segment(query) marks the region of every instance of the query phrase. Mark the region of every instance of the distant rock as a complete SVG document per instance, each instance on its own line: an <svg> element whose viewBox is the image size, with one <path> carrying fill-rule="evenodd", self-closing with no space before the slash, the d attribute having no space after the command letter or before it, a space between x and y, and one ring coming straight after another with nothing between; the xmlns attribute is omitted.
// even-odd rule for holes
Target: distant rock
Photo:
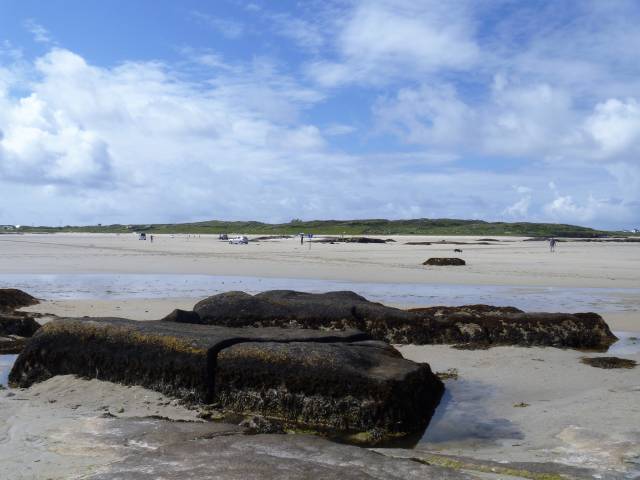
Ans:
<svg viewBox="0 0 640 480"><path fill-rule="evenodd" d="M434 266L463 266L467 264L463 259L457 258L433 257L423 262L423 265Z"/></svg>
<svg viewBox="0 0 640 480"><path fill-rule="evenodd" d="M428 366L405 360L392 346L371 340L367 334L351 329L330 332L296 328L234 328L163 321L140 322L113 318L58 319L45 325L29 342L16 361L9 378L11 384L24 388L55 375L70 374L131 385L140 385L194 403L217 404L223 411L247 415L261 415L288 424L349 435L373 430L383 432L383 437L400 436L422 432L427 425L445 388Z"/></svg>
<svg viewBox="0 0 640 480"><path fill-rule="evenodd" d="M312 240L313 242L318 243L376 243L380 244L389 243L393 243L396 241L392 239L385 239L366 237L326 237Z"/></svg>

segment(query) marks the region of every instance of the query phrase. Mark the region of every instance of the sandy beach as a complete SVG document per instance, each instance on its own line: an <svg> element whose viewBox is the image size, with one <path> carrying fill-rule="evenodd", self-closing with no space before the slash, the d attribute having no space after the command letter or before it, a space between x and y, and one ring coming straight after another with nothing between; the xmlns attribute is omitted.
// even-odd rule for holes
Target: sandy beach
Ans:
<svg viewBox="0 0 640 480"><path fill-rule="evenodd" d="M383 244L306 243L302 246L297 238L251 242L247 245L232 245L213 236L157 235L154 242L140 241L132 234L58 234L34 235L0 235L0 274L117 273L154 274L169 273L319 279L364 282L563 287L638 288L640 275L640 243L559 243L555 253L550 254L547 242L526 242L522 238L502 237L488 245L407 245L407 242L476 242L484 237L450 237L390 236L395 242ZM425 267L421 264L430 257L454 257L464 258L468 265L455 268ZM462 255L454 253L455 248L463 249Z"/></svg>
<svg viewBox="0 0 640 480"><path fill-rule="evenodd" d="M634 338L640 327L640 244L562 242L552 255L545 242L526 242L518 238L502 238L490 245L405 245L409 241L439 241L447 238L392 237L396 242L384 244L301 244L294 238L232 246L213 237L158 236L152 245L128 235L54 235L0 235L0 285L34 289L43 302L28 310L59 316L118 316L141 320L159 319L175 308L191 309L212 285L221 290L242 289L257 291L275 286L299 289L352 285L389 304L403 307L482 299L544 307L546 298L550 307L576 306L601 313L614 332L625 332L625 348L616 350L616 356L640 361L640 346ZM387 456L425 458L434 453L494 462L551 462L598 471L599 478L632 478L640 472L640 369L603 370L580 363L581 357L608 355L551 348L496 347L488 350L462 351L446 346L397 346L405 358L430 363L435 372L455 371L458 377L446 380L447 392L424 438L412 449L378 449ZM4 463L19 455L31 455L35 462L20 478L42 478L43 472L51 468L51 478L82 478L79 472L97 471L110 461L125 458L112 444L104 446L104 461L95 461L87 452L86 439L68 440L78 433L90 431L102 439L111 426L99 416L106 412L116 417L157 415L193 421L195 414L154 393L134 388L107 388L99 382L60 377L11 395L0 391L0 443ZM420 263L431 256L453 256L453 248L462 248L467 267L424 267ZM66 421L39 421L54 412ZM411 302L398 293L406 288L413 292ZM453 238L460 242L476 242L478 237ZM219 276L215 284L206 283L204 276ZM160 283L152 284L152 279L166 275ZM511 478L499 475L469 478ZM87 400L76 392L86 389Z"/></svg>

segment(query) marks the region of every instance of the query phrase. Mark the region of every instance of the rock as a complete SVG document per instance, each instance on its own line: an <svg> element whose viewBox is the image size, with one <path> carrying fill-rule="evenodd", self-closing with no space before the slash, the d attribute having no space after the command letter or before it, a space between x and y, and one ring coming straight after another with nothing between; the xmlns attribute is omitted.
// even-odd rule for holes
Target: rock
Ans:
<svg viewBox="0 0 640 480"><path fill-rule="evenodd" d="M457 258L433 257L423 262L423 265L436 266L462 266L467 264L463 259Z"/></svg>
<svg viewBox="0 0 640 480"><path fill-rule="evenodd" d="M201 323L200 318L196 312L192 311L187 311L179 309L174 309L170 314L163 318L164 321L176 322L181 323Z"/></svg>
<svg viewBox="0 0 640 480"><path fill-rule="evenodd" d="M8 336L0 336L0 354L4 355L7 354L16 354L21 352L25 345L27 339L23 337L12 335Z"/></svg>
<svg viewBox="0 0 640 480"><path fill-rule="evenodd" d="M194 403L217 403L223 411L266 416L311 429L350 433L378 429L390 436L400 436L424 430L443 392L443 386L427 365L406 360L393 348L380 342L369 341L369 336L354 329L326 332L317 330L293 328L233 328L162 321L139 322L114 318L96 319L59 319L47 324L32 338L16 361L9 377L10 385L25 387L56 375L72 374L130 385L140 385Z"/></svg>
<svg viewBox="0 0 640 480"><path fill-rule="evenodd" d="M288 423L318 427L334 432L361 432L376 428L393 435L420 432L424 430L438 403L443 389L442 384L426 365L408 362L393 348L383 342L367 341L348 344L327 343L311 345L307 343L241 343L221 351L218 357L216 376L215 398L227 410L242 414L257 413Z"/></svg>
<svg viewBox="0 0 640 480"><path fill-rule="evenodd" d="M40 328L40 324L31 317L27 315L11 314L6 314L0 313L0 335L5 336L16 335L22 337L31 337Z"/></svg>
<svg viewBox="0 0 640 480"><path fill-rule="evenodd" d="M468 313L473 315L478 314L499 314L520 313L524 313L523 311L517 308L509 306L504 307L481 304L470 304L472 305L452 306L439 306L416 308L409 309L408 311L414 313L418 313L422 315L428 314L436 317L446 317L453 314L464 313Z"/></svg>
<svg viewBox="0 0 640 480"><path fill-rule="evenodd" d="M390 243L395 243L395 240L391 239L385 239L365 237L326 237L312 240L312 242L317 243L368 243L366 244L373 243L381 244Z"/></svg>
<svg viewBox="0 0 640 480"><path fill-rule="evenodd" d="M0 311L12 311L24 307L39 303L36 298L19 289L7 288L0 288Z"/></svg>
<svg viewBox="0 0 640 480"><path fill-rule="evenodd" d="M38 300L23 291L16 289L0 289L0 354L15 354L20 352L25 344L25 337L30 337L40 328L40 324L33 318L36 314L25 312L15 311L17 309L38 303Z"/></svg>
<svg viewBox="0 0 640 480"><path fill-rule="evenodd" d="M462 471L431 465L427 462L388 457L372 450L328 441L317 436L305 435L238 435L233 432L215 432L188 436L182 432L174 433L179 423L166 423L158 426L145 418L143 427L155 433L149 433L140 426L134 436L129 431L141 420L129 419L126 423L120 419L110 419L107 428L91 430L89 441L93 440L109 453L115 450L117 460L106 462L99 468L92 468L90 473L82 472L87 480L102 480L125 479L129 480L168 479L192 480L203 479L245 480L254 479L278 479L297 480L320 479L363 480L476 480L480 477ZM222 429L224 424L209 424L205 427ZM153 448L136 448L136 445L153 445ZM128 435L123 442L122 430ZM124 442L129 448L121 449ZM74 447L75 438L69 440ZM106 430L111 435L105 435L102 430ZM136 442L127 443L132 437ZM154 432L162 432L161 436Z"/></svg>
<svg viewBox="0 0 640 480"><path fill-rule="evenodd" d="M268 419L262 416L258 416L256 415L242 421L242 422L238 425L244 429L245 433L252 434L281 434L285 433L282 424Z"/></svg>
<svg viewBox="0 0 640 480"><path fill-rule="evenodd" d="M497 307L486 305L469 305L457 307L436 306L405 311L369 301L353 292L334 292L315 294L284 290L264 292L256 295L239 292L229 292L209 297L196 304L193 315L174 315L166 317L164 321L185 321L234 327L255 327L274 326L286 328L297 327L308 329L337 330L355 328L368 333L373 339L400 344L454 344L467 349L487 348L496 345L548 346L604 350L617 339L601 317L593 313L526 313L514 307Z"/></svg>
<svg viewBox="0 0 640 480"><path fill-rule="evenodd" d="M455 344L459 348L464 349L485 348L498 345L545 346L586 349L605 350L617 339L600 315L593 313L546 313L542 312L526 313L512 307L493 307L478 305L458 307L435 307L423 309L414 309L410 311L419 317L424 315L423 321L429 330L431 343Z"/></svg>
<svg viewBox="0 0 640 480"><path fill-rule="evenodd" d="M614 369L618 368L631 369L637 367L637 362L633 360L629 359L625 359L611 356L612 357L583 357L580 362L594 367L606 369Z"/></svg>
<svg viewBox="0 0 640 480"><path fill-rule="evenodd" d="M202 323L237 327L254 326L302 327L315 329L340 330L347 328L354 328L366 331L375 339L386 340L384 334L375 331L380 327L383 331L387 331L387 324L397 322L409 322L413 316L405 311L369 301L363 297L352 292L344 291L315 294L285 290L274 290L252 295L242 292L229 292L209 297L197 303L194 308Z"/></svg>

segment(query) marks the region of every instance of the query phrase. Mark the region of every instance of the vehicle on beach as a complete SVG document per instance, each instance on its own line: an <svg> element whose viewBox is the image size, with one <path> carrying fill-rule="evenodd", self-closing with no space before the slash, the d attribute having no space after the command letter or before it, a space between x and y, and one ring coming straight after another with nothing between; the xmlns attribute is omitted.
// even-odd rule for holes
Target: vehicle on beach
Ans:
<svg viewBox="0 0 640 480"><path fill-rule="evenodd" d="M229 239L229 244L247 244L250 242L249 241L248 237L244 236L239 236Z"/></svg>

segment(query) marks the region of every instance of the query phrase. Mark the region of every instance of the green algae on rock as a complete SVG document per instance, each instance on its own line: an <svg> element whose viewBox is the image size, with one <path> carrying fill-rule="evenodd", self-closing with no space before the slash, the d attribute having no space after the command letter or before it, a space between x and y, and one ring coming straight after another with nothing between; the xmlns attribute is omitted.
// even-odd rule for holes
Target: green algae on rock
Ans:
<svg viewBox="0 0 640 480"><path fill-rule="evenodd" d="M392 436L419 433L426 427L443 393L444 386L427 365L405 360L392 346L371 340L368 335L353 329L329 332L295 328L233 328L159 321L143 322L113 318L57 319L46 325L31 339L13 367L9 379L12 385L24 387L60 374L72 374L130 385L140 385L193 403L218 404L223 411L251 415L262 415L320 431L353 433L375 429Z"/></svg>

